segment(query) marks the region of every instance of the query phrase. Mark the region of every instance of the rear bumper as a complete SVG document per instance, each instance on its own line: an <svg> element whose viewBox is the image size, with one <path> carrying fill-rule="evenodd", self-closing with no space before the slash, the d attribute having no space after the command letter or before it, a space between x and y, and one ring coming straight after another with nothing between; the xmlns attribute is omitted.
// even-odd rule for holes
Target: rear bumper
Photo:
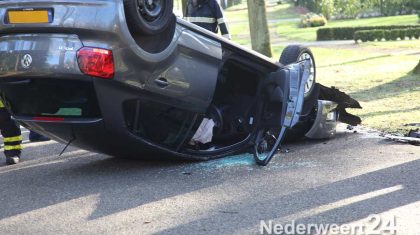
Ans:
<svg viewBox="0 0 420 235"><path fill-rule="evenodd" d="M71 145L82 149L99 153L103 153L117 157L138 158L147 158L151 159L160 156L166 156L164 151L160 151L135 137L128 134L129 133L124 133L124 129L106 128L103 119L83 119L85 120L77 119L69 119L60 122L52 121L34 121L29 117L14 116L14 118L28 128L36 131L48 137L64 144L71 143Z"/></svg>

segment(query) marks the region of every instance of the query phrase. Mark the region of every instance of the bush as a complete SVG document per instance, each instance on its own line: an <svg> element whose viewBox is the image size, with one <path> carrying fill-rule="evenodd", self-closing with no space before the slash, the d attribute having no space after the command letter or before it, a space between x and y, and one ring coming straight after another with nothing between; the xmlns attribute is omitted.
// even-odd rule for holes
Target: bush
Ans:
<svg viewBox="0 0 420 235"><path fill-rule="evenodd" d="M420 39L420 30L415 30L414 34L414 38L416 39Z"/></svg>
<svg viewBox="0 0 420 235"><path fill-rule="evenodd" d="M409 38L407 39L411 39L415 38L416 32L416 30L411 28L406 31L406 35L405 36Z"/></svg>
<svg viewBox="0 0 420 235"><path fill-rule="evenodd" d="M391 39L392 41L396 41L397 40L399 35L400 35L399 33L399 29L392 29L394 30L389 30L391 35Z"/></svg>
<svg viewBox="0 0 420 235"><path fill-rule="evenodd" d="M359 40L363 42L369 41L373 41L377 40L380 41L385 37L385 33L384 30L362 30L360 31L356 31L354 40L357 42Z"/></svg>
<svg viewBox="0 0 420 235"><path fill-rule="evenodd" d="M322 34L319 34L317 31L317 40L320 41L333 40L330 38L334 38L334 30L331 28L325 28L322 30Z"/></svg>
<svg viewBox="0 0 420 235"><path fill-rule="evenodd" d="M327 24L327 20L326 19L323 15L319 15L314 13L309 13L302 16L301 17L301 22L300 26L305 28L306 27L316 27L323 26Z"/></svg>
<svg viewBox="0 0 420 235"><path fill-rule="evenodd" d="M405 40L406 36L406 30L399 30L398 33L398 35L401 40Z"/></svg>
<svg viewBox="0 0 420 235"><path fill-rule="evenodd" d="M377 26L355 27L344 27L330 28L326 28L318 29L317 32L317 39L318 41L329 40L351 40L355 38L355 35L354 35L356 31L369 30L382 30L403 29L416 28L420 28L420 25L391 25L387 26ZM399 34L397 37L400 36Z"/></svg>
<svg viewBox="0 0 420 235"><path fill-rule="evenodd" d="M377 13L384 16L396 15L411 14L415 11L420 11L420 0L293 0L296 6L301 6L305 7L311 11L318 13L322 13L329 21L330 17L334 17L342 19L345 18L354 18L364 16L366 16L366 13Z"/></svg>
<svg viewBox="0 0 420 235"><path fill-rule="evenodd" d="M366 30L363 30L355 32L354 37L354 39L356 43L360 40L360 41L364 42L368 41L368 34L370 34L370 31Z"/></svg>
<svg viewBox="0 0 420 235"><path fill-rule="evenodd" d="M394 41L398 39L399 32L398 32L399 30L397 29L395 30L385 30L384 33L384 37L386 41Z"/></svg>
<svg viewBox="0 0 420 235"><path fill-rule="evenodd" d="M371 41L375 41L376 40L381 41L384 37L384 31L386 30L373 30L372 33Z"/></svg>
<svg viewBox="0 0 420 235"><path fill-rule="evenodd" d="M400 38L401 40L405 40L406 38L410 39L414 37L415 38L420 38L420 27L418 28L399 29L385 30L384 29L378 30L364 30L356 31L354 35L354 39L356 42L360 41L364 42L369 41L373 41L377 40L380 41L384 39L388 41L394 41Z"/></svg>
<svg viewBox="0 0 420 235"><path fill-rule="evenodd" d="M338 17L341 18L353 19L363 11L363 6L366 5L361 2L363 1L357 0L336 0L335 2L337 14L336 16L340 16Z"/></svg>

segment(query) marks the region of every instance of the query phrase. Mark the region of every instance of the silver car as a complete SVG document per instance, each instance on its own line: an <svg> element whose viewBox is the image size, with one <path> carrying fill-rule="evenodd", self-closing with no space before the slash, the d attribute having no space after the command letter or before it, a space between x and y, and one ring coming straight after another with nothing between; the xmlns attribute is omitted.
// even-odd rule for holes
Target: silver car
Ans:
<svg viewBox="0 0 420 235"><path fill-rule="evenodd" d="M205 160L224 156L241 151L252 151L258 164L264 165L268 163L284 139L297 139L306 136L310 138L328 138L334 136L338 111L358 104L340 101L338 90L324 87L316 83L315 59L308 48L296 45L287 47L277 62L173 16L173 1L155 0L2 0L0 4L0 88L2 99L16 120L29 129L34 130L62 143L71 144L80 148L119 157L144 158L179 158Z"/></svg>

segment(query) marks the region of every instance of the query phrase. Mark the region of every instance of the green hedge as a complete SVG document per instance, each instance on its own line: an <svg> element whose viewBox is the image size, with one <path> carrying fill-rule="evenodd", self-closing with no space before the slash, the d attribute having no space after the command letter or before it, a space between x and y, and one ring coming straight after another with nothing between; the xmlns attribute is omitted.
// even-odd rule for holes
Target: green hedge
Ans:
<svg viewBox="0 0 420 235"><path fill-rule="evenodd" d="M407 38L410 39L414 38L419 39L420 37L420 28L409 28L407 29L402 29L380 30L366 30L356 31L354 35L354 39L357 43L359 40L363 42L369 41L373 41L377 40L380 41L384 39L388 41L394 41L399 39L404 40Z"/></svg>
<svg viewBox="0 0 420 235"><path fill-rule="evenodd" d="M355 27L348 27L326 28L322 28L317 30L317 41L334 40L350 40L354 39L354 35L356 31L369 30L386 30L401 29L416 28L420 28L420 25L390 25L386 26L377 26Z"/></svg>

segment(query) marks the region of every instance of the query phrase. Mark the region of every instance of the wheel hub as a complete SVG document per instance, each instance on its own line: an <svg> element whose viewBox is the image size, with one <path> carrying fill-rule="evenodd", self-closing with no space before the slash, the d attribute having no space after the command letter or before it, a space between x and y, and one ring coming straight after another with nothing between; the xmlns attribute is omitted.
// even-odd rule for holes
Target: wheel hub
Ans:
<svg viewBox="0 0 420 235"><path fill-rule="evenodd" d="M138 0L139 11L142 17L148 21L150 22L155 20L160 17L163 11L164 7L164 0Z"/></svg>
<svg viewBox="0 0 420 235"><path fill-rule="evenodd" d="M257 147L258 158L261 160L264 160L267 156L267 154L271 151L275 144L277 139L275 135L271 132L273 131L268 131L263 134L262 139L260 139L258 144Z"/></svg>

